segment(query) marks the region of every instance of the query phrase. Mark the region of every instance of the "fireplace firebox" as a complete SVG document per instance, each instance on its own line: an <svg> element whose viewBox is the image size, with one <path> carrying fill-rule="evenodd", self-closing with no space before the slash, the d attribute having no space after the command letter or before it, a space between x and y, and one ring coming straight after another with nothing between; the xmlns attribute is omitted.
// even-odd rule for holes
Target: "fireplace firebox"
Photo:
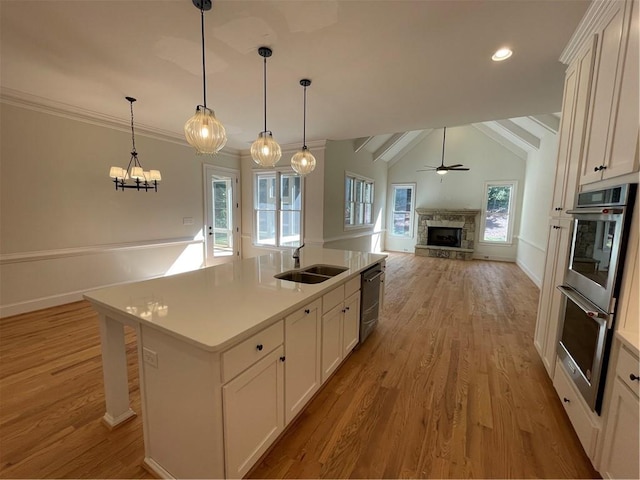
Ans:
<svg viewBox="0 0 640 480"><path fill-rule="evenodd" d="M434 227L429 226L427 230L427 246L436 246L460 248L461 247L462 233L462 228Z"/></svg>

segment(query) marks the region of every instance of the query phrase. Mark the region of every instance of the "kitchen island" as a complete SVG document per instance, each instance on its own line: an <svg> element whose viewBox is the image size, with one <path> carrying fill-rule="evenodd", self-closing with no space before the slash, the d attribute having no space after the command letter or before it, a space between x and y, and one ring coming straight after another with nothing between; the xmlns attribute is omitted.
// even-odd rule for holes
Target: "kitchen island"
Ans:
<svg viewBox="0 0 640 480"><path fill-rule="evenodd" d="M386 255L306 247L301 252L299 269L318 265L342 266L346 270L320 283L307 284L277 279L273 276L296 268L291 254L278 252L176 275L93 291L84 295L99 314L101 334L106 410L104 422L112 428L136 415L130 408L123 325L134 327L137 337L146 467L164 478L235 478L243 476L278 437L358 343L360 292L360 273L385 259Z"/></svg>

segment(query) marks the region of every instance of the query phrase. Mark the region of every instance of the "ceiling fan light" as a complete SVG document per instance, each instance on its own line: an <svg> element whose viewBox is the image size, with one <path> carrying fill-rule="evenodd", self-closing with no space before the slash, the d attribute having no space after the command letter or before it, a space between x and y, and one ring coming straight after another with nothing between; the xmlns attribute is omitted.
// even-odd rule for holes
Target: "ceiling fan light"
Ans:
<svg viewBox="0 0 640 480"><path fill-rule="evenodd" d="M256 164L262 167L273 167L281 157L281 146L273 139L272 132L259 132L257 139L253 143L251 147L251 154L252 158Z"/></svg>
<svg viewBox="0 0 640 480"><path fill-rule="evenodd" d="M187 142L196 149L196 153L199 155L205 154L212 155L220 151L225 145L227 141L226 132L224 127L217 119L213 110L199 105L196 109L195 113L185 124L184 129Z"/></svg>
<svg viewBox="0 0 640 480"><path fill-rule="evenodd" d="M441 175L445 175L447 174L447 170L442 169L438 169L436 170L437 174Z"/></svg>
<svg viewBox="0 0 640 480"><path fill-rule="evenodd" d="M310 173L315 169L316 163L316 159L311 153L305 145L301 150L295 153L291 159L291 165L294 171L300 175L306 175Z"/></svg>

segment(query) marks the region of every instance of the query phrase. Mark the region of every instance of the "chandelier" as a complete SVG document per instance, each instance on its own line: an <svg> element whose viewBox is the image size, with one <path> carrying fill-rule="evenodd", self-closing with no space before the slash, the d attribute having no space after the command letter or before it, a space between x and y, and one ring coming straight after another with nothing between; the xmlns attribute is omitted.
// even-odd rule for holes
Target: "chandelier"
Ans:
<svg viewBox="0 0 640 480"><path fill-rule="evenodd" d="M109 175L113 180L116 190L133 189L147 191L151 189L157 192L158 182L161 181L161 175L159 170L154 170L144 171L138 157L135 145L133 106L136 99L132 97L124 97L130 102L131 120L132 148L130 161L126 169L120 167L112 166ZM134 180L136 184L126 184L130 180Z"/></svg>

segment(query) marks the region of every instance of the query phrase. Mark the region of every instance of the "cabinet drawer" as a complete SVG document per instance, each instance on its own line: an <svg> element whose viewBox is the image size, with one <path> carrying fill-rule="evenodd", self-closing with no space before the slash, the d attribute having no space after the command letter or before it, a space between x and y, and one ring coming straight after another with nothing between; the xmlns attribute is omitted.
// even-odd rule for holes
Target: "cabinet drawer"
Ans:
<svg viewBox="0 0 640 480"><path fill-rule="evenodd" d="M556 364L553 384L563 406L582 445L589 458L594 459L596 443L599 430L598 426L594 423L591 417L592 414L584 402L580 394L574 386L570 378L561 363L557 362Z"/></svg>
<svg viewBox="0 0 640 480"><path fill-rule="evenodd" d="M640 366L638 358L629 351L623 346L620 347L616 369L616 373L629 388L638 396L640 391L640 381L636 380L632 380L632 374L636 379L640 374Z"/></svg>
<svg viewBox="0 0 640 480"><path fill-rule="evenodd" d="M357 292L360 288L361 283L361 279L360 275L358 275L353 278L349 280L345 283L345 288L344 297L346 298Z"/></svg>
<svg viewBox="0 0 640 480"><path fill-rule="evenodd" d="M323 315L330 311L334 307L340 304L345 298L344 292L345 292L344 284L325 294L322 298L322 309Z"/></svg>
<svg viewBox="0 0 640 480"><path fill-rule="evenodd" d="M222 379L223 383L228 381L247 368L267 355L277 347L283 344L284 338L284 321L281 320L276 323L255 334L242 342L226 351L222 355Z"/></svg>

